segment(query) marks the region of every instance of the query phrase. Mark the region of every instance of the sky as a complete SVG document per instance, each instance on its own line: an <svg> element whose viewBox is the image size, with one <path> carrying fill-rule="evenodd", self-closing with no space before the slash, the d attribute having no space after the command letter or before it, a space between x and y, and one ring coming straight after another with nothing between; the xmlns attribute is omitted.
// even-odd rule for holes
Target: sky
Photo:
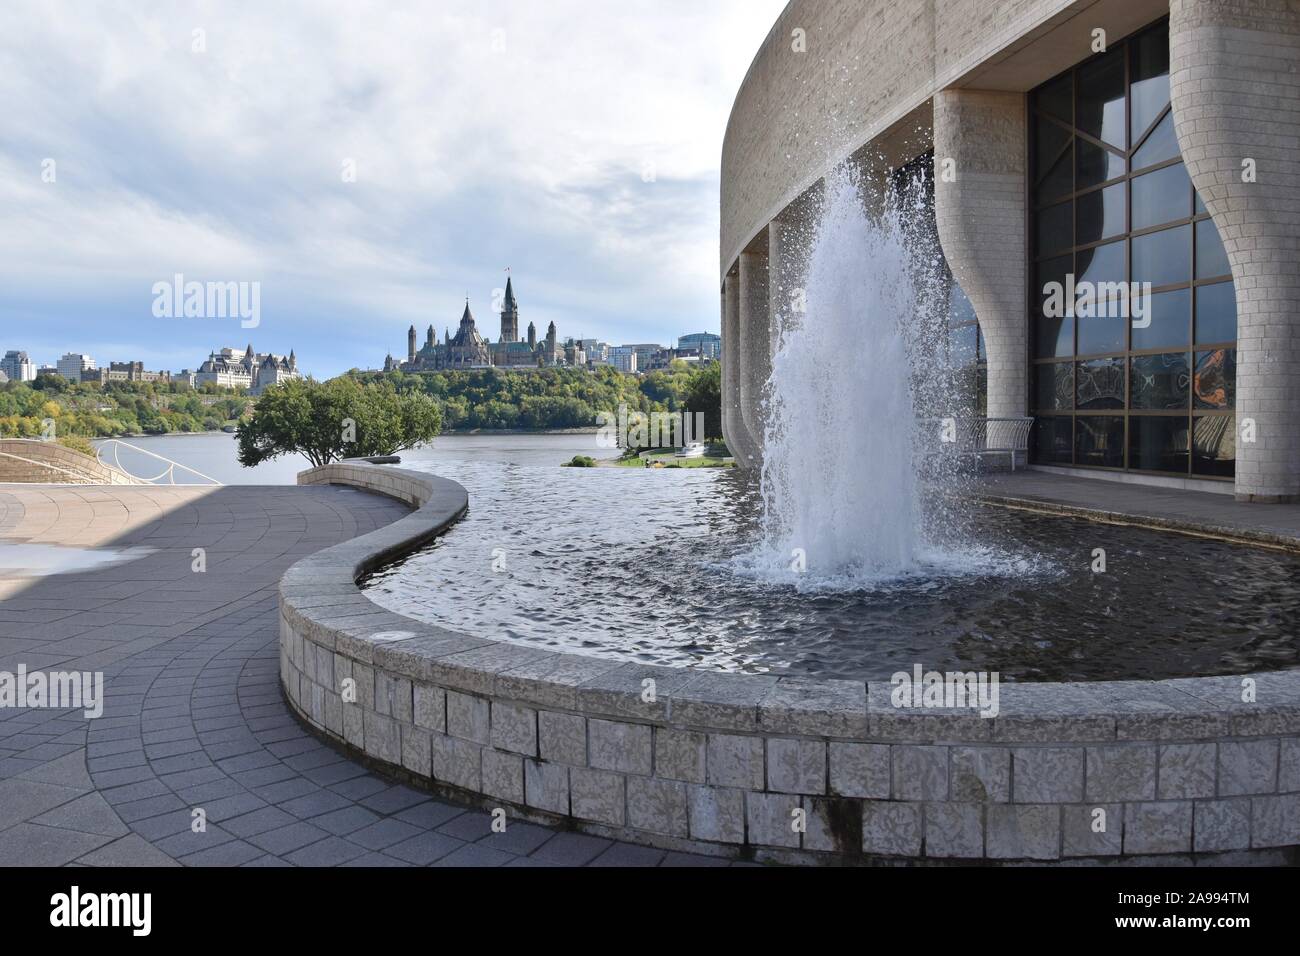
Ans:
<svg viewBox="0 0 1300 956"><path fill-rule="evenodd" d="M482 334L497 339L500 292L510 274L519 303L521 336L531 320L542 336L551 320L565 336L667 344L688 331L717 331L718 161L735 90L786 0L429 0L410 3L318 0L63 3L5 0L0 18L0 350L23 349L38 364L53 364L65 352L85 352L97 362L140 360L150 369L196 368L211 350L227 346L298 355L300 368L319 377L381 365L387 352L404 359L408 325L455 330L467 298ZM179 274L185 282L242 283L259 305L241 317L184 314L159 294Z"/></svg>

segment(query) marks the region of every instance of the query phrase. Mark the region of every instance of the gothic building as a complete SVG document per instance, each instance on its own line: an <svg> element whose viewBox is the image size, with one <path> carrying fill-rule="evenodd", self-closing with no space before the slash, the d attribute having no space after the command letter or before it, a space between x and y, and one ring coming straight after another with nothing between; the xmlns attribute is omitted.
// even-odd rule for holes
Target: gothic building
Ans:
<svg viewBox="0 0 1300 956"><path fill-rule="evenodd" d="M500 339L495 342L486 341L479 332L467 300L455 337L445 330L443 342L437 342L432 324L427 328L425 344L417 350L417 333L413 325L408 329L406 361L398 363L390 354L386 359L383 370L422 371L492 367L533 368L578 363L576 354L568 355L560 344L554 322L549 323L545 338L539 341L535 325L530 321L525 339L519 338L519 311L511 279L508 279L500 315Z"/></svg>

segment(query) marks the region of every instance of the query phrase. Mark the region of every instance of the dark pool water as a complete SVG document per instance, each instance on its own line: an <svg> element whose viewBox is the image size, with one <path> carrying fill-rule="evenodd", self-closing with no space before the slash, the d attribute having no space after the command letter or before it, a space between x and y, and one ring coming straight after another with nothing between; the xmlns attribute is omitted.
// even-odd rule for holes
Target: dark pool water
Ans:
<svg viewBox="0 0 1300 956"><path fill-rule="evenodd" d="M443 447L409 463L461 481L470 491L470 514L434 545L372 575L363 586L382 605L435 624L480 635L648 663L736 671L879 679L910 668L997 670L1003 680L1164 679L1296 666L1300 658L1300 556L1184 536L974 505L944 519L959 555L939 571L921 570L867 587L831 590L794 575L753 574L744 559L756 535L757 489L752 477L739 472L558 468L586 439L518 440L522 447ZM1094 550L1105 550L1106 572L1094 573Z"/></svg>

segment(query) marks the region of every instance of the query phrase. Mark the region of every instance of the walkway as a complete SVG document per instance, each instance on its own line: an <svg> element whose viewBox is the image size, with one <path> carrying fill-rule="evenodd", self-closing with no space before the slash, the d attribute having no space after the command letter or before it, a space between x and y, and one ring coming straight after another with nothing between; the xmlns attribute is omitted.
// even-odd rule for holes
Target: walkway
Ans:
<svg viewBox="0 0 1300 956"><path fill-rule="evenodd" d="M655 850L517 821L493 835L487 814L452 804L370 772L307 734L290 714L280 693L276 582L297 558L392 521L406 512L402 504L360 491L335 487L252 487L190 488L0 485L0 672L48 670L103 671L106 702L102 717L86 720L81 711L0 708L0 866L80 864L103 866L156 865L710 865L726 861ZM48 563L51 554L68 559L93 557L74 548L151 549L110 567L32 576L29 569ZM195 808L206 813L206 832L192 832ZM205 550L206 571L194 571L196 547Z"/></svg>
<svg viewBox="0 0 1300 956"><path fill-rule="evenodd" d="M1265 504L1237 502L1232 495L1171 489L1099 479L1080 478L1038 471L1013 472L984 475L978 487L978 493L995 500L1041 505L1058 510L1098 513L1178 530L1204 531L1211 530L1227 536L1300 548L1300 504Z"/></svg>

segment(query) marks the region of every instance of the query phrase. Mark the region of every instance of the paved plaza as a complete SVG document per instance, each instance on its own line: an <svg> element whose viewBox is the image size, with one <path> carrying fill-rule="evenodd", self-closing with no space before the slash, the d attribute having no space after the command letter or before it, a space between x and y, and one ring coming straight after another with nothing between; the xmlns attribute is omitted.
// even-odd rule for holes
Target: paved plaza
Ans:
<svg viewBox="0 0 1300 956"><path fill-rule="evenodd" d="M276 583L289 565L303 556L393 521L408 511L397 501L342 487L246 487L196 488L0 485L0 671L103 671L106 702L102 717L89 720L78 710L0 708L0 865L332 865L365 866L726 865L726 861L641 847L513 820L504 833L491 833L489 816L376 775L309 735L288 711L280 689ZM54 552L75 563L79 548L151 549L110 567L34 575L25 565ZM206 813L206 832L192 832L195 808ZM194 570L200 547L206 570Z"/></svg>

